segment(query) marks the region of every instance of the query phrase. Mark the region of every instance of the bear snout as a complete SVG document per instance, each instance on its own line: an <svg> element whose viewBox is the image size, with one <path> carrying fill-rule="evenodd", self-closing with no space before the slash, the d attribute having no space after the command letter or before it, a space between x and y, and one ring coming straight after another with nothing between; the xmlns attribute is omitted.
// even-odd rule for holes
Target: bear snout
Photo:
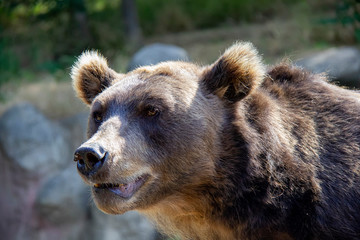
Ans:
<svg viewBox="0 0 360 240"><path fill-rule="evenodd" d="M96 173L103 165L107 158L108 154L100 145L96 144L93 144L89 145L83 145L76 150L74 154L74 159L77 163L77 167L80 173L86 176L92 175Z"/></svg>

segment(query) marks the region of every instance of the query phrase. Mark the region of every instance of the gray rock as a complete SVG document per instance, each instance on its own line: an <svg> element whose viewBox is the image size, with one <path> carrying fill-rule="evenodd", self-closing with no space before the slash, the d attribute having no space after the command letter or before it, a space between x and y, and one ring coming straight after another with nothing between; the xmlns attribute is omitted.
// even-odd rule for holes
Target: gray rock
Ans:
<svg viewBox="0 0 360 240"><path fill-rule="evenodd" d="M153 240L157 237L157 233L154 227L146 218L142 216L138 213L134 211L127 212L121 215L108 215L103 213L94 206L91 211L93 219L88 231L89 233L89 239L94 240L102 239L103 240L119 240L117 239L126 240Z"/></svg>
<svg viewBox="0 0 360 240"><path fill-rule="evenodd" d="M1 215L0 227L1 239L12 239L16 240L20 239L24 240L31 239L29 236L31 231L31 225L33 225L36 220L33 213L33 208L34 196L38 190L39 180L38 178L30 177L20 168L14 168L9 160L4 159L4 154L0 149L0 160L1 164L0 173L0 180L1 184L0 191L0 217Z"/></svg>
<svg viewBox="0 0 360 240"><path fill-rule="evenodd" d="M7 111L0 117L0 144L4 151L4 154L17 166L28 172L32 172L39 175L51 172L64 166L69 159L70 159L68 146L66 143L64 133L60 127L50 121L33 106L29 104L25 103L14 106Z"/></svg>
<svg viewBox="0 0 360 240"><path fill-rule="evenodd" d="M351 47L342 47L338 48L333 48L314 55L297 61L296 60L295 64L311 71L315 73L321 73L325 72L329 76L330 80L340 81L339 82L345 85L359 87L360 85L360 52L357 48Z"/></svg>
<svg viewBox="0 0 360 240"><path fill-rule="evenodd" d="M76 164L74 163L59 174L49 179L39 191L35 204L35 208L39 216L42 220L55 226L59 226L65 224L69 224L80 221L84 222L88 206L90 194L86 185L84 184L76 170Z"/></svg>
<svg viewBox="0 0 360 240"><path fill-rule="evenodd" d="M179 47L173 45L161 44L158 43L156 44L149 45L142 48L137 52L135 54L131 60L128 67L128 71L134 70L136 68L140 66L152 65L156 64L160 62L169 61L178 61L176 60L184 61L188 61L189 59L187 52L183 49Z"/></svg>
<svg viewBox="0 0 360 240"><path fill-rule="evenodd" d="M71 155L86 139L86 132L88 120L89 113L87 112L83 112L66 118L59 121L59 123L62 127L68 134L66 134L67 139L66 140L69 144Z"/></svg>

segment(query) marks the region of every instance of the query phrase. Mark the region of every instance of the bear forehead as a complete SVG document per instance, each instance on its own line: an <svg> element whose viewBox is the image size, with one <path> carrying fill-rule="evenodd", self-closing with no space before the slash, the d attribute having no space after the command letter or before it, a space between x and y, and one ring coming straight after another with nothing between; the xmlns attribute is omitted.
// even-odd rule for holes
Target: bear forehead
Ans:
<svg viewBox="0 0 360 240"><path fill-rule="evenodd" d="M123 103L136 101L140 102L149 99L160 99L172 105L176 102L182 102L189 105L196 94L198 87L198 83L201 73L200 68L193 64L182 62L165 62L157 65L142 67L137 69L122 76L114 82L115 83L98 96L97 99L104 103L109 102L114 102Z"/></svg>
<svg viewBox="0 0 360 240"><path fill-rule="evenodd" d="M156 65L152 65L148 66L140 67L136 69L129 73L137 73L147 77L154 76L170 76L180 78L186 78L186 76L191 75L198 75L200 72L200 67L192 63L184 62L175 62L170 61L166 62L163 62Z"/></svg>

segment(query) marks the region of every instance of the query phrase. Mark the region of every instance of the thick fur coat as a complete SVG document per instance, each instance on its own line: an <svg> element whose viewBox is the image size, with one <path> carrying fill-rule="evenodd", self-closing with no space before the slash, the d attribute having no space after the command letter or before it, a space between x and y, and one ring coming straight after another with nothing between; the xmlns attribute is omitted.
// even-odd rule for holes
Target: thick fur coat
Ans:
<svg viewBox="0 0 360 240"><path fill-rule="evenodd" d="M237 43L230 48L212 65L202 67L194 64L181 62L167 62L152 66L142 67L126 74L119 74L109 68L104 57L95 52L85 52L71 70L74 87L78 95L91 109L88 132L89 139L75 152L75 160L81 176L91 187L95 203L104 213L119 214L129 210L137 210L148 217L166 234L184 239L325 239L360 239L360 94L328 83L325 76L313 74L288 64L282 64L267 68L263 64L257 52L250 43Z"/></svg>

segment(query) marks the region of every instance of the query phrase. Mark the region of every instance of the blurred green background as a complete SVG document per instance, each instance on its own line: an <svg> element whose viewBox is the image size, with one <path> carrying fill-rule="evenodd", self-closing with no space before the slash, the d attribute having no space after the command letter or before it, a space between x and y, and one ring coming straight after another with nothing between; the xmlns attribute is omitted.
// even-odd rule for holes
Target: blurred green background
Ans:
<svg viewBox="0 0 360 240"><path fill-rule="evenodd" d="M8 0L1 0L0 8L0 104L4 105L19 95L30 93L19 93L19 89L29 83L36 83L50 81L70 83L69 69L77 56L86 49L98 49L107 57L114 68L119 71L125 71L130 56L141 46L154 42L161 42L179 45L187 50L194 61L205 64L212 62L227 47L237 40L250 40L257 46L267 62L271 63L282 57L291 57L338 45L358 45L360 41L360 17L359 0L324 0L320 1L302 0L161 0ZM44 93L45 89L37 91ZM61 109L57 107L61 116Z"/></svg>

